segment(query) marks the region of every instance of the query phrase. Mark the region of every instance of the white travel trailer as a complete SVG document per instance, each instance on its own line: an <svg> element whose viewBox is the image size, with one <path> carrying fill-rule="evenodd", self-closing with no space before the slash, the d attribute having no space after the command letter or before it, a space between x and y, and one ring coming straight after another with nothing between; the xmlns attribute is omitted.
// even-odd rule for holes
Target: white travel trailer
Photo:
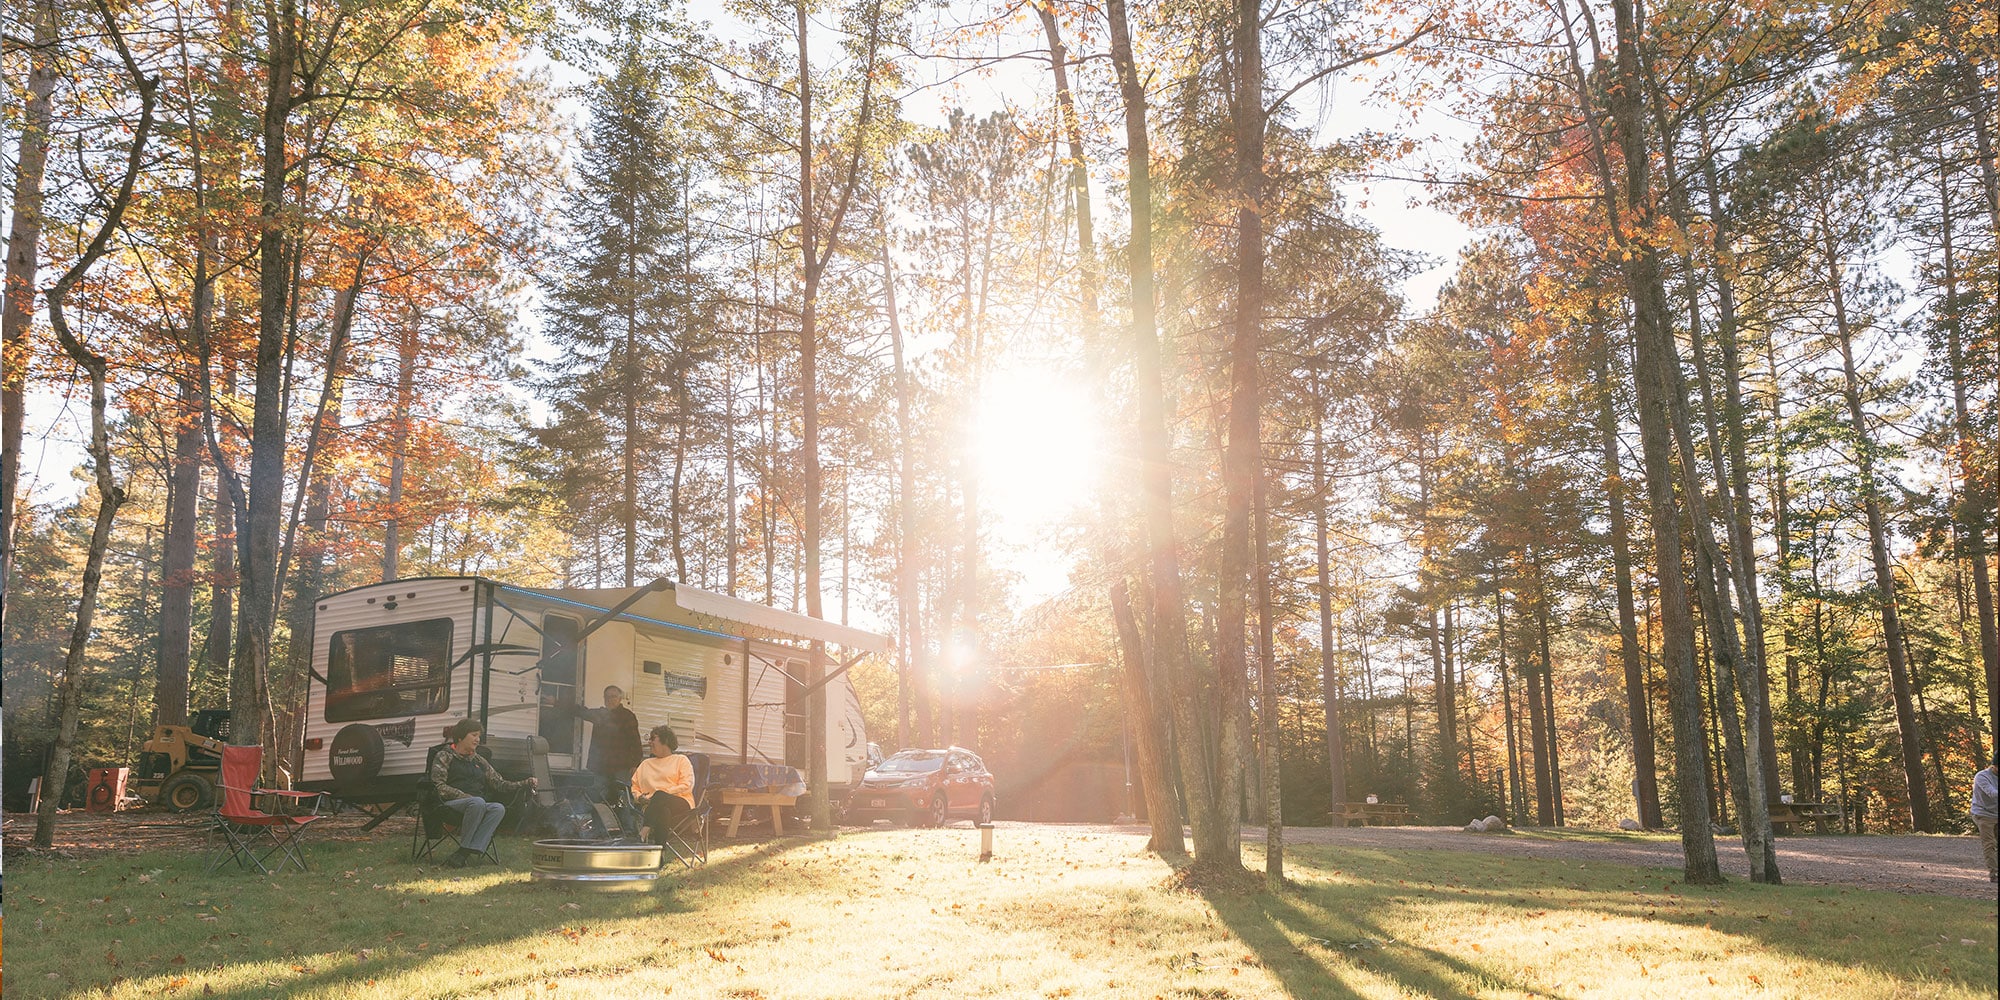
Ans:
<svg viewBox="0 0 2000 1000"><path fill-rule="evenodd" d="M481 721L497 767L516 777L545 769L556 789L593 787L596 781L584 771L591 727L562 706L601 706L601 691L612 684L625 690L643 730L664 722L675 727L684 749L705 752L717 763L785 764L807 772L805 644L818 639L839 652L828 664L826 737L828 781L836 789L860 782L869 746L854 688L840 667L866 653L889 651L888 637L664 581L646 587L584 590L524 588L481 577L438 577L384 582L324 596L316 602L301 788L328 792L386 817L415 799L428 753L450 723L467 716Z"/></svg>

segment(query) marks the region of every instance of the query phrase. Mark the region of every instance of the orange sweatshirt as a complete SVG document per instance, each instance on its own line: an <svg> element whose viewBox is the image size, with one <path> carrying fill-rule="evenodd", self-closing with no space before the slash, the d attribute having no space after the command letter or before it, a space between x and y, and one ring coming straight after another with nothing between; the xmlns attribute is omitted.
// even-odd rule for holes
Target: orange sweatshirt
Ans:
<svg viewBox="0 0 2000 1000"><path fill-rule="evenodd" d="M635 800L642 800L656 792L665 792L681 796L692 808L695 803L692 795L693 771L691 763L686 756L677 753L664 757L648 757L641 761L633 773L631 788Z"/></svg>

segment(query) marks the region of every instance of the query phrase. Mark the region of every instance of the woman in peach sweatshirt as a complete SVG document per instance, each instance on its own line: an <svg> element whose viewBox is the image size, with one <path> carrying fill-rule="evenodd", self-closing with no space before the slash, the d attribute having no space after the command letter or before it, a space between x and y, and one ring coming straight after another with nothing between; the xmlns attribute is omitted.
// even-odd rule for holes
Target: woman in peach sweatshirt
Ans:
<svg viewBox="0 0 2000 1000"><path fill-rule="evenodd" d="M662 843L665 831L672 829L690 814L694 808L692 764L686 756L677 753L678 738L668 725L659 725L650 731L650 757L642 761L632 774L631 787L634 800L642 805L646 823L640 830L641 839Z"/></svg>

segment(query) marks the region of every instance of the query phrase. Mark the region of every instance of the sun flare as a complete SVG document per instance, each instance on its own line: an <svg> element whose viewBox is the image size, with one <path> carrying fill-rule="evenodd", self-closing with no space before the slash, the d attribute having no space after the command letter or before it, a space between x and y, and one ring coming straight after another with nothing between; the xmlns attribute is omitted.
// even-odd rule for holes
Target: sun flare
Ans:
<svg viewBox="0 0 2000 1000"><path fill-rule="evenodd" d="M1050 368L1028 367L995 373L984 386L974 440L981 479L981 505L1017 540L1030 543L1041 530L1070 518L1096 487L1101 467L1101 415L1087 386Z"/></svg>

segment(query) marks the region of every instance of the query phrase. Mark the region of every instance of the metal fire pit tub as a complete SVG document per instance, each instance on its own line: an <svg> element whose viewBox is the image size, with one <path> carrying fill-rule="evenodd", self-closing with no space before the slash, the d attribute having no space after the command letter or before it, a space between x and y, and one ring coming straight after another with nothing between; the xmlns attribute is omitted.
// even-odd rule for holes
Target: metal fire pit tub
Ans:
<svg viewBox="0 0 2000 1000"><path fill-rule="evenodd" d="M535 841L532 856L532 878L582 889L615 890L645 889L658 878L663 856L663 846L654 844L572 839L551 839Z"/></svg>

